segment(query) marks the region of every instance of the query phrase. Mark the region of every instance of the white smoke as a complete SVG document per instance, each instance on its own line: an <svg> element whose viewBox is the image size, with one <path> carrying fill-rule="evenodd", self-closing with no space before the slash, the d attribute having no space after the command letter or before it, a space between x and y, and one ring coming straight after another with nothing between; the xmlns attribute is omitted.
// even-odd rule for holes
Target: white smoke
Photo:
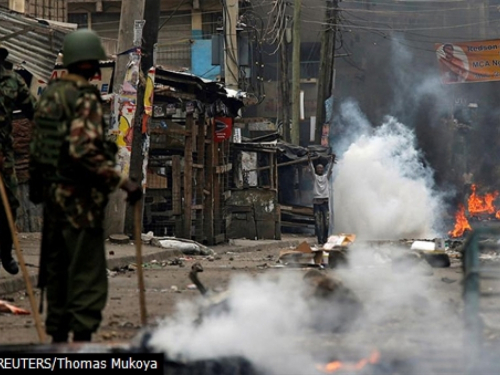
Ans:
<svg viewBox="0 0 500 375"><path fill-rule="evenodd" d="M443 208L442 196L435 189L432 169L423 165L421 155L417 147L414 132L392 117L388 117L384 124L370 132L366 131L358 133L358 137L348 148L339 161L334 182L335 232L356 233L360 238L375 239L431 238L439 235L439 223L436 219L441 216ZM343 114L342 118L350 123L356 122L359 110L351 105L341 109L349 111L349 115ZM362 115L357 123L367 123Z"/></svg>
<svg viewBox="0 0 500 375"><path fill-rule="evenodd" d="M251 361L253 365L259 367L267 374L293 373L299 368L315 369L310 350L301 350L297 339L310 321L310 315L303 295L305 283L299 277L291 277L282 274L276 281L267 276L254 279L242 276L232 279L230 287L230 295L227 301L229 312L218 315L204 317L201 324L195 323L199 307L191 302L180 305L177 314L170 319L164 321L151 339L151 344L167 353L170 358L180 360L198 360L237 356L241 356Z"/></svg>

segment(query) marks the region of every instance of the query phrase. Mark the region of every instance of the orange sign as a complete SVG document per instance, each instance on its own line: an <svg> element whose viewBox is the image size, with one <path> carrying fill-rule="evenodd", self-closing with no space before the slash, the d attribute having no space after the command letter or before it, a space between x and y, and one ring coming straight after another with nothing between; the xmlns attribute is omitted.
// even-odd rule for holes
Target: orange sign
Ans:
<svg viewBox="0 0 500 375"><path fill-rule="evenodd" d="M452 43L437 44L435 45L442 83L446 84L497 81L500 80L500 40L483 41Z"/></svg>

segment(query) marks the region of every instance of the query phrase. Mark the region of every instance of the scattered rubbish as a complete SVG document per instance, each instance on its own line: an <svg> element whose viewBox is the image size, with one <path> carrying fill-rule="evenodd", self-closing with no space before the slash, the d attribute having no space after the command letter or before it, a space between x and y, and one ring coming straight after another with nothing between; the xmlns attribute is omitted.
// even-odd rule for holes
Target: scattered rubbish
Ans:
<svg viewBox="0 0 500 375"><path fill-rule="evenodd" d="M183 260L179 259L180 258L176 258L173 260L168 262L168 265L173 266L177 266L184 267L184 263Z"/></svg>
<svg viewBox="0 0 500 375"><path fill-rule="evenodd" d="M107 270L107 276L110 277L115 277L118 273L119 272L109 270L108 268Z"/></svg>
<svg viewBox="0 0 500 375"><path fill-rule="evenodd" d="M27 310L20 308L17 307L3 300L0 300L0 313L4 313L16 315L30 315L31 313Z"/></svg>
<svg viewBox="0 0 500 375"><path fill-rule="evenodd" d="M165 266L164 265L156 260L152 260L151 262L143 264L143 267L147 269L161 269Z"/></svg>
<svg viewBox="0 0 500 375"><path fill-rule="evenodd" d="M323 245L323 250L331 250L336 247L341 246L346 247L353 243L356 239L356 235L352 234L349 234L341 233L339 234L330 236L328 239L327 243Z"/></svg>
<svg viewBox="0 0 500 375"><path fill-rule="evenodd" d="M179 290L177 286L174 285L170 287L170 290L173 292L178 292L178 290Z"/></svg>
<svg viewBox="0 0 500 375"><path fill-rule="evenodd" d="M418 240L420 241L414 241L411 246L411 250L426 251L435 251L436 249L436 243L433 241L422 241Z"/></svg>
<svg viewBox="0 0 500 375"><path fill-rule="evenodd" d="M148 244L152 241L154 237L154 233L151 231L150 231L146 234L141 234L141 238L142 242Z"/></svg>
<svg viewBox="0 0 500 375"><path fill-rule="evenodd" d="M197 286L194 284L190 284L188 285L187 285L186 289L191 290L197 290Z"/></svg>
<svg viewBox="0 0 500 375"><path fill-rule="evenodd" d="M294 250L285 250L281 251L278 260L286 264L291 266L304 265L315 265L317 266L323 263L328 263L328 253L321 249L312 249L310 245L305 241L297 246Z"/></svg>
<svg viewBox="0 0 500 375"><path fill-rule="evenodd" d="M181 251L184 255L203 255L207 256L211 255L215 255L215 251L197 242L185 239L181 239L173 237L164 237L160 238L153 238L150 243L155 246L164 248L169 249L173 249Z"/></svg>

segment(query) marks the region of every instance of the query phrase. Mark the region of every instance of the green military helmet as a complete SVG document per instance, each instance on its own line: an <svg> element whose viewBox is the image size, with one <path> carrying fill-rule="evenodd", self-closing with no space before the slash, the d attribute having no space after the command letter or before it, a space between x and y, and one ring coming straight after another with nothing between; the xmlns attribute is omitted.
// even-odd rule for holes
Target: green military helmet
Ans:
<svg viewBox="0 0 500 375"><path fill-rule="evenodd" d="M78 62L94 60L106 60L107 57L98 35L94 31L87 29L79 29L67 35L64 40L63 47L63 64L65 67Z"/></svg>

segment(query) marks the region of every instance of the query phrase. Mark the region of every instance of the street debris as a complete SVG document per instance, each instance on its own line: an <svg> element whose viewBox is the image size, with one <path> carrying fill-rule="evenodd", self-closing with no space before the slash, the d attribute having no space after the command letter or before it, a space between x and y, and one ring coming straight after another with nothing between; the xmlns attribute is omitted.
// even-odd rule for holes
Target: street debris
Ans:
<svg viewBox="0 0 500 375"><path fill-rule="evenodd" d="M213 250L197 242L185 239L178 238L172 237L164 237L156 238L157 237L151 239L151 245L167 249L173 249L181 251L184 255L197 255L212 256L216 255Z"/></svg>
<svg viewBox="0 0 500 375"><path fill-rule="evenodd" d="M315 245L311 247L305 240L294 249L290 250L284 250L280 252L278 260L281 263L291 266L303 266L316 267L320 268L326 266L330 268L335 268L347 264L347 252L348 248L354 241L356 237L354 234L343 234L334 235L330 236L327 243L322 246Z"/></svg>
<svg viewBox="0 0 500 375"><path fill-rule="evenodd" d="M445 268L450 267L451 263L450 258L445 250L445 241L442 239L436 239L432 241L414 241L411 246L412 251L420 253L430 266L434 268Z"/></svg>
<svg viewBox="0 0 500 375"><path fill-rule="evenodd" d="M3 313L17 315L30 315L31 313L27 310L20 308L17 307L3 300L0 300L0 313Z"/></svg>

